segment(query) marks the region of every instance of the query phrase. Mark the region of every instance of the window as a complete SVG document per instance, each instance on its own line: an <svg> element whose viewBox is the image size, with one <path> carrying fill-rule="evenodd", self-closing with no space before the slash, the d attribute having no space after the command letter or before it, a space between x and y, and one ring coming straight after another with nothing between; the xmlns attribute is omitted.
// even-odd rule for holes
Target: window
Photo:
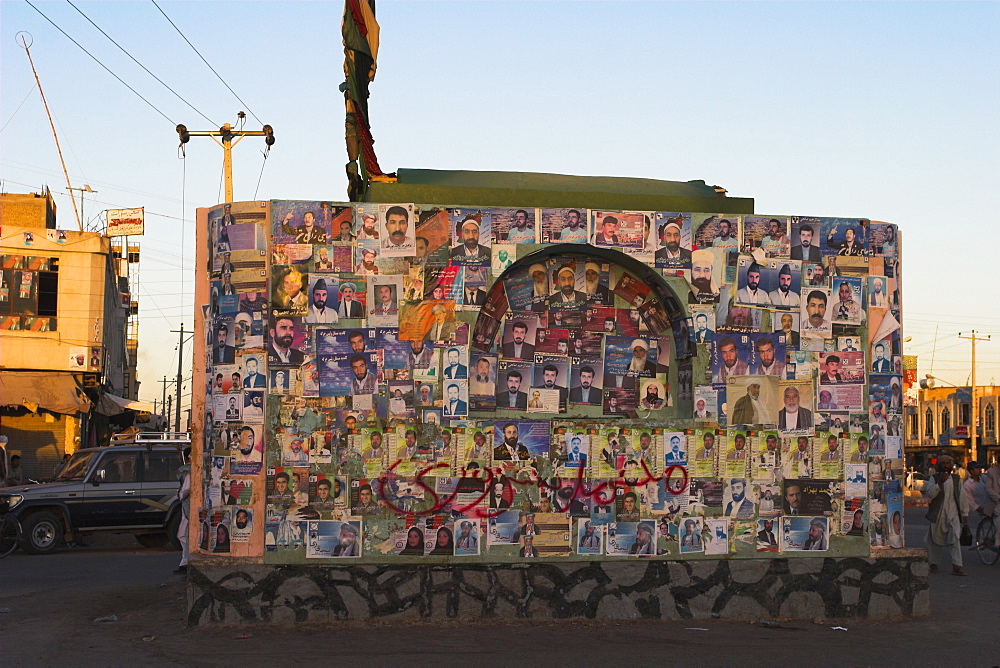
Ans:
<svg viewBox="0 0 1000 668"><path fill-rule="evenodd" d="M908 415L908 438L915 440L919 438L919 415L915 412Z"/></svg>
<svg viewBox="0 0 1000 668"><path fill-rule="evenodd" d="M941 432L944 433L949 431L951 427L950 420L950 412L948 408L944 407L941 411Z"/></svg>
<svg viewBox="0 0 1000 668"><path fill-rule="evenodd" d="M971 404L967 403L961 403L959 407L960 409L960 413L959 420L958 424L966 426L970 425L971 421Z"/></svg>
<svg viewBox="0 0 1000 668"><path fill-rule="evenodd" d="M925 413L924 420L924 437L927 439L934 439L934 417L932 409L928 408Z"/></svg>
<svg viewBox="0 0 1000 668"><path fill-rule="evenodd" d="M996 428L996 412L993 404L987 404L984 411L985 419L985 433L989 435L993 435Z"/></svg>
<svg viewBox="0 0 1000 668"><path fill-rule="evenodd" d="M132 483L137 482L138 462L138 453L113 453L107 453L100 463L98 473L104 471L103 483Z"/></svg>
<svg viewBox="0 0 1000 668"><path fill-rule="evenodd" d="M58 258L12 255L4 255L0 264L0 329L10 330L49 331L55 330L58 305Z"/></svg>
<svg viewBox="0 0 1000 668"><path fill-rule="evenodd" d="M152 452L145 454L144 482L170 482L177 481L177 472L181 464L181 457L179 453L166 453Z"/></svg>

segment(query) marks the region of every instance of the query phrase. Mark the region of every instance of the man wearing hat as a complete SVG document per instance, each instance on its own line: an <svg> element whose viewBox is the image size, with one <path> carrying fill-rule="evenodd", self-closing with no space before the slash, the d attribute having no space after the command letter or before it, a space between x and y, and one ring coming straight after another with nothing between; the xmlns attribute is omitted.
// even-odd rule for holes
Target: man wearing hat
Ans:
<svg viewBox="0 0 1000 668"><path fill-rule="evenodd" d="M636 338L630 345L633 355L629 365L629 376L652 377L656 375L656 364L647 359L647 351L650 347L644 339Z"/></svg>
<svg viewBox="0 0 1000 668"><path fill-rule="evenodd" d="M473 531L474 526L472 522L465 520L460 523L460 534L457 540L456 546L458 550L478 551L478 538Z"/></svg>
<svg viewBox="0 0 1000 668"><path fill-rule="evenodd" d="M823 551L827 550L826 530L827 526L825 518L817 518L811 520L809 526L808 538L803 546L803 550L810 550Z"/></svg>
<svg viewBox="0 0 1000 668"><path fill-rule="evenodd" d="M737 301L743 304L770 305L771 301L766 291L760 286L761 272L761 266L756 262L751 262L746 271L746 285L737 292Z"/></svg>
<svg viewBox="0 0 1000 668"><path fill-rule="evenodd" d="M697 549L701 548L701 536L696 530L698 525L696 520L689 519L684 522L685 533L682 535L680 543L681 547L688 547Z"/></svg>
<svg viewBox="0 0 1000 668"><path fill-rule="evenodd" d="M653 539L653 531L652 526L645 522L641 522L636 526L635 541L630 548L629 553L635 555L655 555L655 543Z"/></svg>
<svg viewBox="0 0 1000 668"><path fill-rule="evenodd" d="M519 551L519 556L523 558L536 558L539 556L537 550L533 544L533 536L525 536L523 540L523 546Z"/></svg>
<svg viewBox="0 0 1000 668"><path fill-rule="evenodd" d="M364 310L360 302L355 299L356 288L354 283L346 282L340 286L339 295L340 299L337 311L339 317L360 319L364 317Z"/></svg>
<svg viewBox="0 0 1000 668"><path fill-rule="evenodd" d="M610 306L614 305L613 294L610 289L600 283L600 275L601 273L599 264L595 262L586 262L585 267L585 293L590 299L597 298L603 305Z"/></svg>
<svg viewBox="0 0 1000 668"><path fill-rule="evenodd" d="M357 539L358 541L358 531L355 526L347 522L343 522L340 526L339 543L334 547L333 554L334 557L359 557Z"/></svg>
<svg viewBox="0 0 1000 668"><path fill-rule="evenodd" d="M379 275L379 270L375 263L377 252L374 248L363 248L361 252L362 258L355 268L355 273L361 275Z"/></svg>
<svg viewBox="0 0 1000 668"><path fill-rule="evenodd" d="M678 216L669 218L658 229L658 237L663 247L655 251L655 260L657 265L672 265L677 266L690 264L692 256L691 251L680 246L682 217Z"/></svg>
<svg viewBox="0 0 1000 668"><path fill-rule="evenodd" d="M619 221L614 215L606 215L601 222L601 229L594 234L593 244L599 246L616 246L620 245L619 239L617 235Z"/></svg>
<svg viewBox="0 0 1000 668"><path fill-rule="evenodd" d="M761 384L756 381L752 381L747 386L747 394L742 397L735 403L731 417L731 424L751 425L764 423L764 411L759 399Z"/></svg>
<svg viewBox="0 0 1000 668"><path fill-rule="evenodd" d="M451 258L458 259L460 264L481 264L488 263L490 259L490 248L479 244L481 223L476 217L469 215L457 225L456 236L463 242L452 248L449 254Z"/></svg>
<svg viewBox="0 0 1000 668"><path fill-rule="evenodd" d="M586 301L586 295L575 289L575 269L569 265L563 265L556 271L556 282L557 290L548 298L548 304L553 305L580 304Z"/></svg>
<svg viewBox="0 0 1000 668"><path fill-rule="evenodd" d="M290 442L289 451L283 453L282 459L283 465L308 465L309 461L309 454L303 447L304 443L303 439L295 435Z"/></svg>
<svg viewBox="0 0 1000 668"><path fill-rule="evenodd" d="M377 217L374 214L366 213L361 215L362 225L357 236L357 240L375 240L379 239L379 233L376 225L377 221Z"/></svg>
<svg viewBox="0 0 1000 668"><path fill-rule="evenodd" d="M536 311L546 311L549 294L549 287L545 265L536 262L529 267L528 273L532 280L532 305L531 310Z"/></svg>
<svg viewBox="0 0 1000 668"><path fill-rule="evenodd" d="M769 293L770 302L776 306L800 307L800 298L799 294L791 290L792 282L792 272L789 264L785 264L779 269L778 280L778 287Z"/></svg>
<svg viewBox="0 0 1000 668"><path fill-rule="evenodd" d="M329 295L327 283L324 278L319 278L314 283L312 289L311 300L308 312L304 322L312 324L325 324L338 322L339 317L336 310L327 307Z"/></svg>
<svg viewBox="0 0 1000 668"><path fill-rule="evenodd" d="M595 527L590 520L586 520L584 524L584 532L579 538L578 545L579 549L592 550L600 551L601 545L601 536L597 532Z"/></svg>
<svg viewBox="0 0 1000 668"><path fill-rule="evenodd" d="M525 523L516 531L515 539L525 536L534 536L538 535L542 532L535 523L535 514L530 512L524 515Z"/></svg>

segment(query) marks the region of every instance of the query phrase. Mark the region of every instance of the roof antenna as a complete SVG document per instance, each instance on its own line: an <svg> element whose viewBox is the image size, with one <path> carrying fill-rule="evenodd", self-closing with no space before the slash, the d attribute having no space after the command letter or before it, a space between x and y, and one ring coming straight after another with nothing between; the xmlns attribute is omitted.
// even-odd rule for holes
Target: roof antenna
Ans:
<svg viewBox="0 0 1000 668"><path fill-rule="evenodd" d="M25 50L39 90L45 110L49 120L59 157L67 184L67 188L70 192L70 198L73 205L75 215L78 225L79 231L84 231L80 213L72 193L73 190L63 156L54 124L37 72L34 66L30 53L30 47L33 43L33 39L29 33L25 31L19 31L16 36ZM32 39L30 44L28 39Z"/></svg>

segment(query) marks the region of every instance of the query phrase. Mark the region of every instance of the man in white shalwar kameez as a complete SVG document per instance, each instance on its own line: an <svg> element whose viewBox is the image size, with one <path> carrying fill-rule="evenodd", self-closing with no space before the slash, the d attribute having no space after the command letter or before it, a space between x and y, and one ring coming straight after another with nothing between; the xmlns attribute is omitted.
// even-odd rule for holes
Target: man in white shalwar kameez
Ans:
<svg viewBox="0 0 1000 668"><path fill-rule="evenodd" d="M925 538L930 564L930 572L938 572L942 548L947 548L952 562L952 575L967 576L963 566L960 539L962 525L968 522L969 509L967 498L962 489L959 476L952 473L953 461L950 456L939 457L937 473L925 482L923 494L930 501L927 517L931 522Z"/></svg>

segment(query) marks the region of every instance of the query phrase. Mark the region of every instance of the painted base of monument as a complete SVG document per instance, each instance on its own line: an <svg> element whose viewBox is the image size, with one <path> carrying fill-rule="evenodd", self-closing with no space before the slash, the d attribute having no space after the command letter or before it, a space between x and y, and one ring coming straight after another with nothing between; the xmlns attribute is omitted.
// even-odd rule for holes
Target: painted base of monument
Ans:
<svg viewBox="0 0 1000 668"><path fill-rule="evenodd" d="M485 617L562 619L580 618L729 619L733 620L858 618L885 619L926 616L930 612L927 557L923 550L905 549L884 557L806 558L750 560L645 561L472 565L394 566L277 566L215 561L190 564L187 607L189 625L384 619L480 618Z"/></svg>

